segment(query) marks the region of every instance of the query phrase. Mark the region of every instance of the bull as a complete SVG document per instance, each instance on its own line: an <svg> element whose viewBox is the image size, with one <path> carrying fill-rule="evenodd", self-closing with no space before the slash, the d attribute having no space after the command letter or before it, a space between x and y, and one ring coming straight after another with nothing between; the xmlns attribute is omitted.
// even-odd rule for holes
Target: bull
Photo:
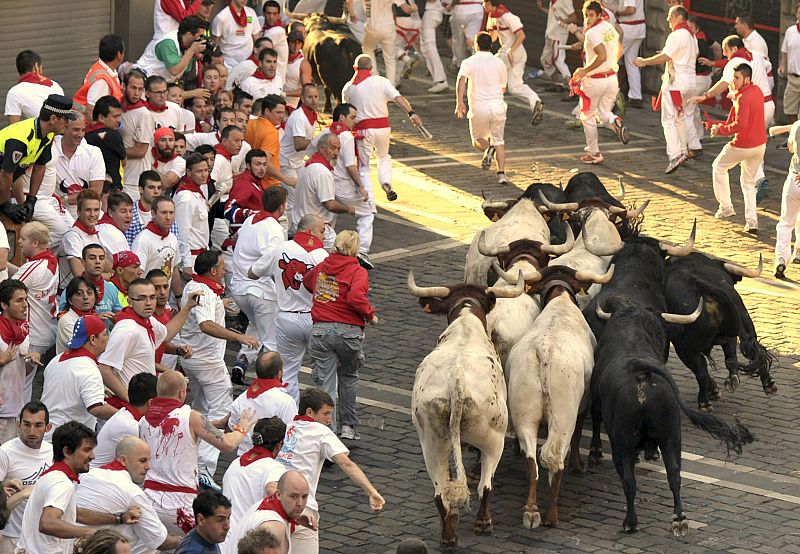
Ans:
<svg viewBox="0 0 800 554"><path fill-rule="evenodd" d="M608 321L605 332L598 341L591 384L593 432L592 444L599 443L599 424L603 421L610 441L614 465L621 479L626 499L626 515L623 522L624 532L634 532L639 528L635 507L636 485L634 470L635 459L639 450L652 451L660 449L673 499L672 533L676 536L685 536L688 532L688 523L680 498L681 444L681 411L693 425L725 443L728 449L741 454L742 447L754 440L749 430L738 422L731 426L712 415L693 411L682 398L676 384L664 363L669 344L664 322L686 325L698 320L703 308L702 301L691 315L664 314L642 306L624 306L608 314L600 304L596 308L598 317Z"/></svg>
<svg viewBox="0 0 800 554"><path fill-rule="evenodd" d="M522 197L539 203L540 193L551 202L559 203L566 201L564 191L560 186L544 183L533 183L517 198L498 201L487 200L485 196L481 208L487 218L494 222L499 221ZM558 218L553 216L540 208L539 210L543 215L550 231L550 244L562 244L566 241L565 229Z"/></svg>
<svg viewBox="0 0 800 554"><path fill-rule="evenodd" d="M739 383L739 372L748 375L759 375L764 393L771 395L778 391L770 371L777 358L759 343L755 328L746 308L734 285L744 277L756 277L760 275L763 263L761 259L757 270L748 269L722 260L713 259L701 254L693 253L686 257L668 259L666 267L665 295L668 309L672 311L681 311L703 299L705 308L697 322L683 328L679 333L670 337L679 358L695 375L699 387L698 400L699 410L713 411L712 401L720 397L719 389L708 371L707 363L714 345L721 345L729 375L725 380L725 388L733 393ZM737 338L741 353L749 361L745 365L737 359Z"/></svg>
<svg viewBox="0 0 800 554"><path fill-rule="evenodd" d="M466 506L470 497L461 449L462 440L481 451L481 471L478 493L480 504L474 527L475 534L491 534L493 527L490 506L493 476L501 457L508 420L505 382L501 365L486 330L486 314L490 312L497 298L511 298L520 296L525 288L521 274L514 289L467 284L459 284L447 287L418 287L410 271L408 278L408 287L411 293L418 297L423 310L429 313L443 313L447 315L448 327L440 336L436 347L420 364L416 373L411 402L412 420L419 436L427 470L434 486L434 501L441 520L441 544L445 547L457 546L458 508ZM455 464L455 480L450 477L449 459L452 451Z"/></svg>

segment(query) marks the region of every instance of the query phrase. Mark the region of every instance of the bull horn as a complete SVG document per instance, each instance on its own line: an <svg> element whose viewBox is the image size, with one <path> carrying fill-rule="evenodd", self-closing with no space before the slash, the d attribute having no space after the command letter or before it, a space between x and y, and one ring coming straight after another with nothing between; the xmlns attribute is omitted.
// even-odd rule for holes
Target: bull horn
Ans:
<svg viewBox="0 0 800 554"><path fill-rule="evenodd" d="M436 287L420 287L416 285L413 274L413 271L409 271L407 281L409 290L412 295L422 298L434 297L441 298L446 298L450 293L449 288L444 286Z"/></svg>
<svg viewBox="0 0 800 554"><path fill-rule="evenodd" d="M577 281L590 282L597 284L604 284L609 282L613 275L615 270L615 265L611 264L605 274L596 274L591 272L581 271L576 271L575 277Z"/></svg>
<svg viewBox="0 0 800 554"><path fill-rule="evenodd" d="M508 208L508 201L492 201L486 200L482 203L481 208L482 210L488 208L497 208L504 209Z"/></svg>
<svg viewBox="0 0 800 554"><path fill-rule="evenodd" d="M347 19L347 18L343 16L341 17L334 17L328 16L327 18L330 23L337 25L342 25L346 23Z"/></svg>
<svg viewBox="0 0 800 554"><path fill-rule="evenodd" d="M522 269L520 269L516 279L516 286L512 289L505 287L486 287L486 294L494 294L496 298L515 298L524 293L525 282Z"/></svg>
<svg viewBox="0 0 800 554"><path fill-rule="evenodd" d="M287 18L298 21L302 21L307 18L310 14L309 13L297 12L291 12L287 11L286 14Z"/></svg>
<svg viewBox="0 0 800 554"><path fill-rule="evenodd" d="M572 203L554 203L549 201L546 197L541 190L537 191L542 205L546 206L549 211L574 211L579 209L579 203L574 202Z"/></svg>
<svg viewBox="0 0 800 554"><path fill-rule="evenodd" d="M612 315L612 313L606 312L603 310L599 302L598 303L595 311L598 318L604 321L607 321L611 319Z"/></svg>
<svg viewBox="0 0 800 554"><path fill-rule="evenodd" d="M588 235L585 223L587 218L584 218L582 222L581 233L585 249L592 254L599 257L608 256L612 256L622 249L625 244L621 241L615 245L604 245L600 246L592 245L588 239Z"/></svg>
<svg viewBox="0 0 800 554"><path fill-rule="evenodd" d="M696 236L696 220L695 218L689 239L683 247L678 247L666 242L659 242L659 248L665 251L669 256L687 256L692 251Z"/></svg>
<svg viewBox="0 0 800 554"><path fill-rule="evenodd" d="M641 206L633 210L626 210L626 219L632 220L638 218L648 206L650 202L650 199L648 199L643 202Z"/></svg>
<svg viewBox="0 0 800 554"><path fill-rule="evenodd" d="M737 264L728 262L724 263L724 268L728 273L744 277L755 278L759 277L763 269L763 256L759 253L759 264L756 270L746 268Z"/></svg>
<svg viewBox="0 0 800 554"><path fill-rule="evenodd" d="M607 209L609 213L617 215L627 214L627 210L624 208L610 205L605 209Z"/></svg>
<svg viewBox="0 0 800 554"><path fill-rule="evenodd" d="M503 270L496 260L492 262L492 267L499 277L511 285L516 285L517 283L518 275L511 272ZM541 280L541 273L534 268L532 272L524 272L523 279L527 283L537 282Z"/></svg>
<svg viewBox="0 0 800 554"><path fill-rule="evenodd" d="M487 200L486 194L484 189L481 190L481 195L484 200Z"/></svg>
<svg viewBox="0 0 800 554"><path fill-rule="evenodd" d="M618 177L619 195L619 200L620 200L624 199L625 195L625 190L622 178L621 176Z"/></svg>
<svg viewBox="0 0 800 554"><path fill-rule="evenodd" d="M565 221L566 231L566 239L564 243L559 245L542 245L540 250L544 253L549 255L558 256L566 253L572 250L575 241L574 234L570 225Z"/></svg>
<svg viewBox="0 0 800 554"><path fill-rule="evenodd" d="M670 323L686 325L695 322L702 312L704 305L703 297L701 297L697 307L693 313L685 315L681 314L663 313L660 315L666 322Z"/></svg>
<svg viewBox="0 0 800 554"><path fill-rule="evenodd" d="M481 231L477 245L479 253L484 256L491 257L497 256L499 254L504 254L510 252L510 248L507 244L490 249L486 244L485 239L485 231Z"/></svg>

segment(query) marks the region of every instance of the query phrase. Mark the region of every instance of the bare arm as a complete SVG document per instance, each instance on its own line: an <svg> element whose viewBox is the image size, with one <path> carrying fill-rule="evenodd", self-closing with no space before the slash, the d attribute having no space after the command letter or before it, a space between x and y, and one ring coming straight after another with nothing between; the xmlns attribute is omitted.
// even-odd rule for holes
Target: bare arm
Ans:
<svg viewBox="0 0 800 554"><path fill-rule="evenodd" d="M40 533L62 539L80 538L93 534L95 530L91 528L73 525L61 519L63 515L62 510L49 506L43 508L39 521L38 529ZM79 507L78 511L79 515L81 510Z"/></svg>
<svg viewBox="0 0 800 554"><path fill-rule="evenodd" d="M21 115L8 115L7 117L8 125L11 125L18 122L22 119Z"/></svg>
<svg viewBox="0 0 800 554"><path fill-rule="evenodd" d="M157 550L162 551L167 551L174 550L178 545L182 539L182 537L169 535L165 540L158 548Z"/></svg>
<svg viewBox="0 0 800 554"><path fill-rule="evenodd" d="M637 58L636 65L640 67L644 67L654 65L658 65L663 64L671 60L669 56L663 53L660 53L647 58Z"/></svg>
<svg viewBox="0 0 800 554"><path fill-rule="evenodd" d="M292 138L295 150L299 152L306 150L311 141L302 136L296 136Z"/></svg>
<svg viewBox="0 0 800 554"><path fill-rule="evenodd" d="M371 483L359 466L352 461L346 453L342 453L333 457L333 460L352 481L368 494L370 501L370 505L373 511L377 512L381 511L385 503L385 501Z"/></svg>
<svg viewBox="0 0 800 554"><path fill-rule="evenodd" d="M237 342L251 347L258 348L259 344L258 340L253 337L232 331L210 320L200 323L199 327L202 332L214 338Z"/></svg>
<svg viewBox="0 0 800 554"><path fill-rule="evenodd" d="M280 552L288 552L290 545L286 543L286 524L278 521L268 521L260 524L257 528L262 528L268 530L280 543Z"/></svg>
<svg viewBox="0 0 800 554"><path fill-rule="evenodd" d="M167 335L163 342L168 342L177 335L185 324L191 311L197 304L197 298L203 294L198 291L192 294L190 298L186 299L186 302L178 313L174 315L166 325L167 331Z"/></svg>
<svg viewBox="0 0 800 554"><path fill-rule="evenodd" d="M329 211L335 213L345 213L354 214L355 210L354 207L347 204L344 204L334 199L323 202L322 201L322 205Z"/></svg>
<svg viewBox="0 0 800 554"><path fill-rule="evenodd" d="M77 507L76 516L77 522L87 525L99 526L104 525L113 525L117 523L116 515L105 512L99 512L79 507ZM126 512L122 516L123 523L128 524L132 524L137 523L142 509L136 504L130 506Z"/></svg>
<svg viewBox="0 0 800 554"><path fill-rule="evenodd" d="M296 178L290 176L286 176L281 173L279 169L272 165L271 161L272 155L269 153L267 153L270 159L268 165L267 163L266 172L267 176L280 181L288 186L292 187L296 186Z"/></svg>
<svg viewBox="0 0 800 554"><path fill-rule="evenodd" d="M150 145L147 143L142 143L136 142L134 147L126 148L126 153L127 159L140 159L144 157L150 148Z"/></svg>
<svg viewBox="0 0 800 554"><path fill-rule="evenodd" d="M127 388L117 375L112 367L108 365L100 363L98 366L105 386L113 392L117 396L125 402L129 401L127 394Z"/></svg>
<svg viewBox="0 0 800 554"><path fill-rule="evenodd" d="M780 53L778 72L781 77L786 77L787 69L787 54L783 52ZM11 116L9 116L9 122L11 122Z"/></svg>
<svg viewBox="0 0 800 554"><path fill-rule="evenodd" d="M104 404L90 408L88 411L94 416L99 419L106 420L110 419L113 415L117 413L118 409L114 407L109 404L104 403Z"/></svg>
<svg viewBox="0 0 800 554"><path fill-rule="evenodd" d="M68 264L73 275L74 276L78 276L82 275L85 270L83 262L81 258L75 257L69 257L68 260Z"/></svg>
<svg viewBox="0 0 800 554"><path fill-rule="evenodd" d="M207 417L193 410L190 416L190 429L197 439L202 439L219 450L225 452L232 452L238 448L246 435L241 432L236 430L229 433L224 433L219 429L215 427ZM252 410L246 410L243 414L240 424L246 431L252 422Z"/></svg>

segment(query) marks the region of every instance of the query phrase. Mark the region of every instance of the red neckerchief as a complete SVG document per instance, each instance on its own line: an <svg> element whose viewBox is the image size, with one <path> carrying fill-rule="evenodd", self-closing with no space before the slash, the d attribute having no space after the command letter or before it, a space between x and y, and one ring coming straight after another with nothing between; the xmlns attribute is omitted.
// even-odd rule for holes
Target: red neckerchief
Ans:
<svg viewBox="0 0 800 554"><path fill-rule="evenodd" d="M308 416L304 415L298 415L294 416L293 421L299 421L313 422L317 421Z"/></svg>
<svg viewBox="0 0 800 554"><path fill-rule="evenodd" d="M319 163L323 165L331 171L333 171L333 166L329 163L327 159L324 158L320 152L317 152L312 156L305 162L305 167L315 163Z"/></svg>
<svg viewBox="0 0 800 554"><path fill-rule="evenodd" d="M256 56L252 54L248 57L248 60L252 61L257 67L259 66L260 62Z"/></svg>
<svg viewBox="0 0 800 554"><path fill-rule="evenodd" d="M195 127L195 131L196 133L200 133L204 131L203 130L202 123L196 121Z"/></svg>
<svg viewBox="0 0 800 554"><path fill-rule="evenodd" d="M96 365L97 361L97 357L84 347L83 346L76 349L67 351L62 354L59 360L63 361L80 357L87 357L91 359Z"/></svg>
<svg viewBox="0 0 800 554"><path fill-rule="evenodd" d="M256 398L268 390L275 388L285 388L289 385L283 383L277 379L260 379L256 378L251 384L246 392L247 398L251 399Z"/></svg>
<svg viewBox="0 0 800 554"><path fill-rule="evenodd" d="M103 215L97 223L97 225L103 224L107 224L111 225L121 231L122 231L119 227L110 216L106 213L103 214Z"/></svg>
<svg viewBox="0 0 800 554"><path fill-rule="evenodd" d="M233 156L221 143L217 143L214 147L215 152L220 155L221 155L229 161L231 161Z"/></svg>
<svg viewBox="0 0 800 554"><path fill-rule="evenodd" d="M603 15L599 18L591 25L585 27L584 32L584 33L603 22L608 20L608 14L604 13L603 14Z"/></svg>
<svg viewBox="0 0 800 554"><path fill-rule="evenodd" d="M166 164L178 157L178 155L174 153L171 157L167 159L161 158L158 152L158 150L155 146L151 148L151 152L154 158L154 162L153 167L154 169L158 167L159 163Z"/></svg>
<svg viewBox="0 0 800 554"><path fill-rule="evenodd" d="M157 397L152 399L149 407L144 417L149 424L154 427L159 426L164 419L174 410L183 406L183 402L177 399L162 397Z"/></svg>
<svg viewBox="0 0 800 554"><path fill-rule="evenodd" d="M12 320L3 315L0 318L0 337L7 346L21 345L27 337L29 332L28 320Z"/></svg>
<svg viewBox="0 0 800 554"><path fill-rule="evenodd" d="M330 132L338 136L343 132L348 130L347 126L341 122L334 122L329 126Z"/></svg>
<svg viewBox="0 0 800 554"><path fill-rule="evenodd" d="M29 261L46 260L48 269L50 272L55 273L55 271L58 266L58 260L53 254L51 250L48 249L27 259Z"/></svg>
<svg viewBox="0 0 800 554"><path fill-rule="evenodd" d="M103 469L115 471L127 471L127 469L122 463L115 459L111 462L107 464L100 466L100 469Z"/></svg>
<svg viewBox="0 0 800 554"><path fill-rule="evenodd" d="M323 248L323 242L312 234L307 230L298 232L294 235L293 240L305 250L311 252L319 248Z"/></svg>
<svg viewBox="0 0 800 554"><path fill-rule="evenodd" d="M497 19L510 12L505 6L501 4L501 5L497 6L491 13L490 11L489 17L496 19Z"/></svg>
<svg viewBox="0 0 800 554"><path fill-rule="evenodd" d="M100 276L97 281L93 280L85 272L81 275L85 277L97 288L98 294L96 300L96 305L100 303L104 295L105 285L104 279Z"/></svg>
<svg viewBox="0 0 800 554"><path fill-rule="evenodd" d="M262 71L260 67L251 75L257 79L270 81L274 79L274 75L272 78L266 76L266 74Z"/></svg>
<svg viewBox="0 0 800 554"><path fill-rule="evenodd" d="M258 507L258 510L269 511L273 511L279 514L290 526L290 534L294 532L296 527L301 524L296 519L290 518L279 500L274 495L265 498Z"/></svg>
<svg viewBox="0 0 800 554"><path fill-rule="evenodd" d="M675 27L672 32L675 32L681 29L685 29L686 30L694 37L695 37L695 33L689 28L688 24L684 23L675 26Z"/></svg>
<svg viewBox="0 0 800 554"><path fill-rule="evenodd" d="M352 85L357 85L372 75L371 70L367 69L357 69L352 80Z"/></svg>
<svg viewBox="0 0 800 554"><path fill-rule="evenodd" d="M79 316L82 317L90 315L96 315L96 312L94 308L88 311L83 311L76 308L70 305L69 309L70 309Z"/></svg>
<svg viewBox="0 0 800 554"><path fill-rule="evenodd" d="M124 320L132 320L145 329L151 342L155 345L155 336L152 323L149 318L144 318L135 313L135 312L130 306L126 307L116 314L115 318L116 324Z"/></svg>
<svg viewBox="0 0 800 554"><path fill-rule="evenodd" d="M40 74L33 72L24 73L18 80L17 83L24 83L22 82L37 84L49 87L53 85L53 81L46 77Z"/></svg>
<svg viewBox="0 0 800 554"><path fill-rule="evenodd" d="M799 22L797 23L796 24L796 28L799 34L800 32L800 22Z"/></svg>
<svg viewBox="0 0 800 554"><path fill-rule="evenodd" d="M75 227L79 229L85 233L89 235L97 235L98 233L96 227L91 230L89 230L79 219L74 222L73 227Z"/></svg>
<svg viewBox="0 0 800 554"><path fill-rule="evenodd" d="M303 58L303 54L302 51L299 51L295 54L291 54L288 56L287 63L292 63L298 59L299 59Z"/></svg>
<svg viewBox="0 0 800 554"><path fill-rule="evenodd" d="M240 458L240 466L245 467L261 459L269 458L274 459L274 456L271 451L262 446L254 445L253 448L244 453Z"/></svg>
<svg viewBox="0 0 800 554"><path fill-rule="evenodd" d="M159 322L166 326L169 322L172 316L172 312L169 306L165 306L165 307L161 314L154 313L153 317ZM156 363L161 363L164 354L167 346L167 342L165 340L156 350L155 357Z"/></svg>
<svg viewBox="0 0 800 554"><path fill-rule="evenodd" d="M59 471L63 473L73 482L79 484L80 482L78 475L63 461L56 462L39 476L42 477L50 472Z"/></svg>
<svg viewBox="0 0 800 554"><path fill-rule="evenodd" d="M317 112L306 107L305 105L301 104L301 108L303 112L312 126L316 124L318 116Z"/></svg>
<svg viewBox="0 0 800 554"><path fill-rule="evenodd" d="M195 274L192 275L192 280L199 283L204 284L210 288L214 293L221 297L224 293L225 288L223 284L218 283L207 277L202 276Z"/></svg>
<svg viewBox="0 0 800 554"><path fill-rule="evenodd" d="M744 59L748 61L752 61L752 54L745 48L740 48L732 55L731 59L736 58L740 58Z"/></svg>
<svg viewBox="0 0 800 554"><path fill-rule="evenodd" d="M703 40L707 41L708 39L708 37L704 31L700 31L696 33L696 38L699 40Z"/></svg>
<svg viewBox="0 0 800 554"><path fill-rule="evenodd" d="M163 231L155 222L156 221L152 220L144 228L159 236L163 240L167 238L170 234L170 230Z"/></svg>
<svg viewBox="0 0 800 554"><path fill-rule="evenodd" d="M144 105L151 111L154 112L161 113L167 110L168 108L167 104L166 103L161 107L157 107L152 104L148 101L144 101Z"/></svg>
<svg viewBox="0 0 800 554"><path fill-rule="evenodd" d="M101 123L94 123L90 125L88 125L85 129L85 134L88 134L97 130L105 128L105 125Z"/></svg>
<svg viewBox="0 0 800 554"><path fill-rule="evenodd" d="M262 28L262 33L264 33L269 29L277 27L283 27L282 23L280 21L276 23L271 25L264 24Z"/></svg>
<svg viewBox="0 0 800 554"><path fill-rule="evenodd" d="M110 281L116 286L119 291L127 297L128 295L127 288L122 286L122 285L117 275L114 275L111 279Z"/></svg>
<svg viewBox="0 0 800 554"><path fill-rule="evenodd" d="M184 190L200 195L205 202L205 196L202 190L199 185L186 176L179 183L179 185L176 191L176 194Z"/></svg>
<svg viewBox="0 0 800 554"><path fill-rule="evenodd" d="M129 405L124 408L124 409L130 413L131 415L137 422L140 421L144 414L139 412L137 409Z"/></svg>
<svg viewBox="0 0 800 554"><path fill-rule="evenodd" d="M245 8L242 8L240 13L238 14L234 11L233 6L229 0L228 5L230 12L235 23L240 27L246 27L248 23L247 13Z"/></svg>
<svg viewBox="0 0 800 554"><path fill-rule="evenodd" d="M147 106L147 103L143 100L141 99L136 102L131 104L125 103L123 105L123 112L127 112L138 108Z"/></svg>
<svg viewBox="0 0 800 554"><path fill-rule="evenodd" d="M254 215L252 224L256 224L270 217L278 221L280 221L272 213L264 210Z"/></svg>
<svg viewBox="0 0 800 554"><path fill-rule="evenodd" d="M143 205L141 200L140 198L137 202L137 206L140 213L146 213L151 211L151 209L146 209Z"/></svg>

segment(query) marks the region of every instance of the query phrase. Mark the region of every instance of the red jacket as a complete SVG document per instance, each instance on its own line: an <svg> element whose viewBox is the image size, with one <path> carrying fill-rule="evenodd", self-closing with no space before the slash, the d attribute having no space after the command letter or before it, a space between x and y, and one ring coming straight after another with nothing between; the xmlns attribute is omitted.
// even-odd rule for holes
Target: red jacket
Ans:
<svg viewBox="0 0 800 554"><path fill-rule="evenodd" d="M367 271L359 264L357 258L332 252L328 257L304 275L304 285L313 295L311 315L314 322L330 322L356 325L363 328L365 323L374 316L374 310L368 299L369 283Z"/></svg>
<svg viewBox="0 0 800 554"><path fill-rule="evenodd" d="M764 98L761 89L757 86L751 83L746 85L736 93L733 106L725 123L718 128L718 135L735 135L730 145L742 148L752 148L760 146L766 143L767 139L764 117Z"/></svg>
<svg viewBox="0 0 800 554"><path fill-rule="evenodd" d="M260 179L255 179L249 169L236 176L233 180L233 185L229 194L229 198L225 207L225 216L230 223L239 225L245 221L249 216L262 211L262 196L263 192Z"/></svg>

